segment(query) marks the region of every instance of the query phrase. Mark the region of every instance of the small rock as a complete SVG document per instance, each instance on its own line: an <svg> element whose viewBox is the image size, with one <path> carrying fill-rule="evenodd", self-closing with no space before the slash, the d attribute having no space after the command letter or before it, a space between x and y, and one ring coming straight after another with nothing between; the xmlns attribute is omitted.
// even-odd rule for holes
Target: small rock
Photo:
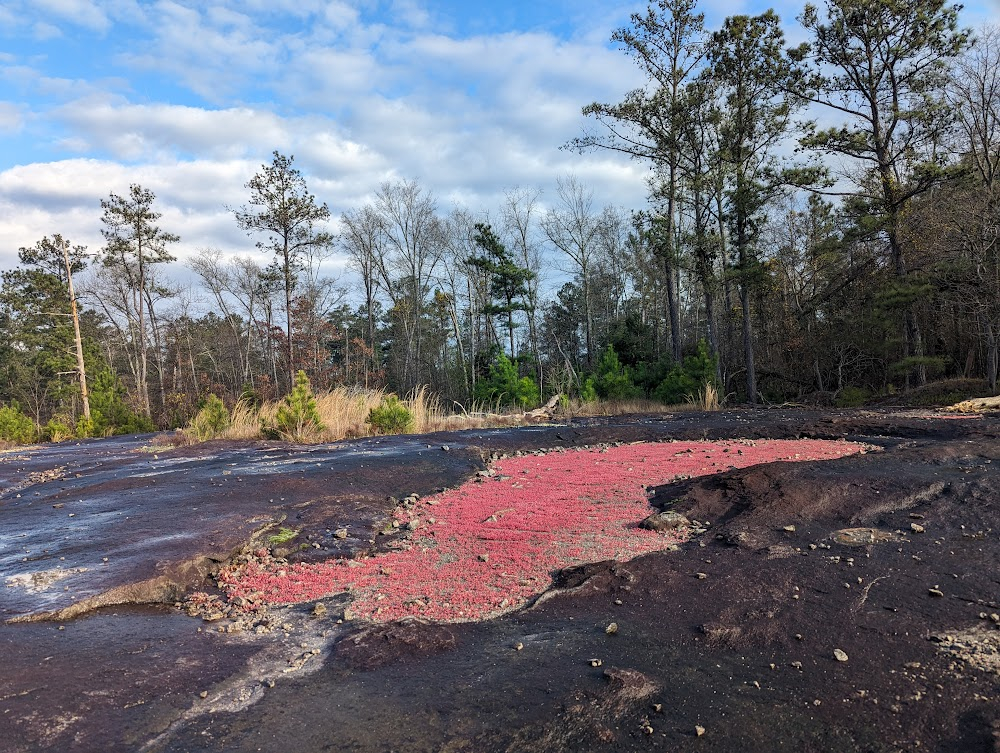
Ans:
<svg viewBox="0 0 1000 753"><path fill-rule="evenodd" d="M696 572L696 576L699 580L703 580L707 578L708 576L706 573L702 572L698 572L697 574Z"/></svg>
<svg viewBox="0 0 1000 753"><path fill-rule="evenodd" d="M930 588L928 592L930 596L937 597L943 597L944 593L940 589L935 587L936 588Z"/></svg>
<svg viewBox="0 0 1000 753"><path fill-rule="evenodd" d="M598 667L602 666L603 662L602 660L597 658L589 659L589 663L591 667Z"/></svg>
<svg viewBox="0 0 1000 753"><path fill-rule="evenodd" d="M421 524L419 519L414 519L409 521L406 526L407 530L411 531L415 531L419 528Z"/></svg>
<svg viewBox="0 0 1000 753"><path fill-rule="evenodd" d="M695 725L695 734L698 738L702 736L706 733L706 729L700 725Z"/></svg>
<svg viewBox="0 0 1000 753"><path fill-rule="evenodd" d="M839 662L847 662L849 657L843 650L839 648L835 648L833 652L834 658Z"/></svg>
<svg viewBox="0 0 1000 753"><path fill-rule="evenodd" d="M911 531L915 533L925 533L925 527L919 524L915 523L911 523L910 526Z"/></svg>
<svg viewBox="0 0 1000 753"><path fill-rule="evenodd" d="M327 607L323 603L319 602L315 604L311 614L316 617L321 617L327 613Z"/></svg>
<svg viewBox="0 0 1000 753"><path fill-rule="evenodd" d="M611 622L605 629L605 633L609 635L617 634L618 630L618 626L616 622Z"/></svg>
<svg viewBox="0 0 1000 753"><path fill-rule="evenodd" d="M208 697L208 692L206 691L202 691L199 693L199 697L203 699Z"/></svg>
<svg viewBox="0 0 1000 753"><path fill-rule="evenodd" d="M485 553L478 555L478 557L479 561L484 562L484 563L489 561L489 555L486 553Z"/></svg>
<svg viewBox="0 0 1000 753"><path fill-rule="evenodd" d="M450 451L450 447L447 445L442 445L441 448L444 452Z"/></svg>
<svg viewBox="0 0 1000 753"><path fill-rule="evenodd" d="M340 528L335 530L333 534L335 538L341 539L345 539L348 535L348 530L345 528Z"/></svg>
<svg viewBox="0 0 1000 753"><path fill-rule="evenodd" d="M794 525L787 525L782 527L782 530L786 532L795 532L796 530L796 526Z"/></svg>
<svg viewBox="0 0 1000 753"><path fill-rule="evenodd" d="M654 513L642 521L641 527L649 530L660 531L674 530L680 527L690 525L690 521L685 516L675 512L669 511Z"/></svg>
<svg viewBox="0 0 1000 753"><path fill-rule="evenodd" d="M524 646L522 642L519 642L515 644L514 648L517 652L523 650Z"/></svg>
<svg viewBox="0 0 1000 753"><path fill-rule="evenodd" d="M353 621L356 617L355 613L349 608L345 608L343 614L343 621Z"/></svg>

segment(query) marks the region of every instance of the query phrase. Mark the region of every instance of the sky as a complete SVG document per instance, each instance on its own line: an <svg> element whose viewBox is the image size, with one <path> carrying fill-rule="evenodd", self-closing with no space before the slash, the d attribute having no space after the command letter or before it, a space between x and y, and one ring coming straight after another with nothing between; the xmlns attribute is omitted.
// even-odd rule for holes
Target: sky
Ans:
<svg viewBox="0 0 1000 753"><path fill-rule="evenodd" d="M230 254L253 252L253 241L237 227L231 210L247 203L246 183L275 150L294 157L316 198L329 206L333 217L368 202L383 181L415 180L433 195L443 213L454 207L497 212L505 191L518 186L542 190L542 206L554 197L557 178L572 174L594 191L595 204L640 208L645 204L647 166L602 151L581 155L559 148L589 125L580 110L591 101L614 102L643 82L633 62L610 39L612 31L647 4L604 0L127 0L0 0L0 270L15 266L17 250L55 232L95 252L101 245L100 201L137 183L155 192L162 227L182 238L172 251L183 260L208 247ZM731 13L759 13L772 5L786 22L790 43L802 37L794 22L800 3L711 0L700 5L712 29ZM1000 0L972 0L961 15L966 26L1000 18Z"/></svg>

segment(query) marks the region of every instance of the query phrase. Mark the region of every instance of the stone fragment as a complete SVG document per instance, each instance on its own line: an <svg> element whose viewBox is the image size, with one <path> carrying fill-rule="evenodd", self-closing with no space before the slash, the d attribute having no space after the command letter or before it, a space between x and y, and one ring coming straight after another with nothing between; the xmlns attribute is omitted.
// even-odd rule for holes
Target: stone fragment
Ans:
<svg viewBox="0 0 1000 753"><path fill-rule="evenodd" d="M676 529L680 527L690 525L690 521L684 515L671 511L663 511L665 512L654 513L642 521L641 527L647 529L661 532Z"/></svg>
<svg viewBox="0 0 1000 753"><path fill-rule="evenodd" d="M835 648L833 652L834 658L839 662L847 662L849 657L843 650L839 648Z"/></svg>

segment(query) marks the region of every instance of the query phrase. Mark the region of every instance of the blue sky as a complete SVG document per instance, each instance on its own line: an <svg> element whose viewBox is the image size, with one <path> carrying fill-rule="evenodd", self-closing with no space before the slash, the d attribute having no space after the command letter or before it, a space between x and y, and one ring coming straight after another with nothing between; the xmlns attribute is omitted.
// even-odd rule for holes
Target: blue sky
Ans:
<svg viewBox="0 0 1000 753"><path fill-rule="evenodd" d="M505 189L522 185L553 194L556 178L572 172L594 189L596 203L638 208L644 203L646 168L608 154L579 155L558 149L585 126L579 108L593 100L614 101L641 81L631 61L608 41L611 33L646 3L561 0L468 3L457 0L0 0L0 270L15 263L17 249L55 231L95 249L100 245L99 200L139 182L156 193L165 228L182 236L175 252L182 257L209 246L234 254L253 250L225 207L245 203L245 183L275 149L294 156L318 198L328 203L334 215L364 203L384 180L416 179L436 196L442 211L460 205L475 210L496 210ZM763 11L768 3L713 1L702 5L712 27L729 13ZM976 0L962 14L968 26L1000 17L1000 0ZM793 40L798 4L776 4Z"/></svg>

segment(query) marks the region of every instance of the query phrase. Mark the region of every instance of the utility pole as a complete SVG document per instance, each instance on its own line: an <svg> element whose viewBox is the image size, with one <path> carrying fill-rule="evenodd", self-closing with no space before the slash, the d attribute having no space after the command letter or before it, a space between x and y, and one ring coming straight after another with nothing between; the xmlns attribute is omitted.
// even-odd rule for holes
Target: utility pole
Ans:
<svg viewBox="0 0 1000 753"><path fill-rule="evenodd" d="M71 315L73 320L78 371L79 375L84 416L88 422L91 417L81 333L77 306L72 279L72 269L69 254L69 242L63 238L61 248L66 268L68 288L71 307Z"/></svg>

